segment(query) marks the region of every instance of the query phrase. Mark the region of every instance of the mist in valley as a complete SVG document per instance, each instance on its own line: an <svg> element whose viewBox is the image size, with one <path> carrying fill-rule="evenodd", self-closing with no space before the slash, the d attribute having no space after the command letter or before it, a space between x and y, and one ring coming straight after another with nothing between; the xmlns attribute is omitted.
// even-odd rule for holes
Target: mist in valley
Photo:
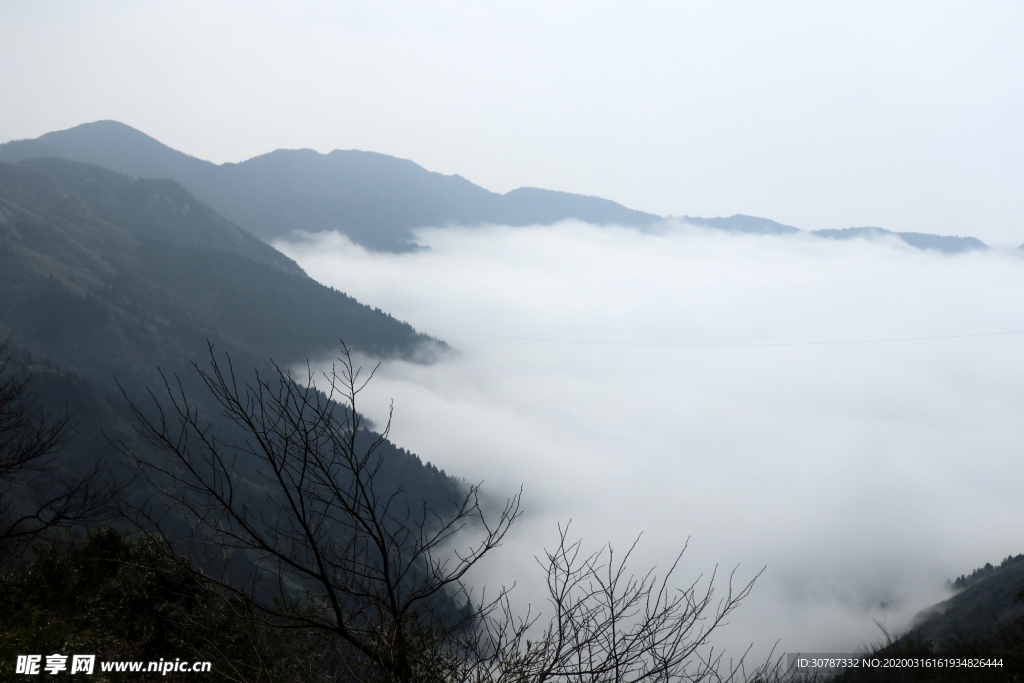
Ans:
<svg viewBox="0 0 1024 683"><path fill-rule="evenodd" d="M478 585L516 584L517 601L543 607L542 577L532 558L554 544L560 522L593 551L607 541L622 552L642 533L632 568L666 567L689 540L679 580L707 579L717 566L720 591L734 567L736 585L763 571L752 594L715 641L736 653L754 641L756 653L778 651L846 651L882 638L878 624L900 633L918 611L948 596L947 579L1019 551L1024 435L1015 417L1024 407L1022 354L1024 261L1015 250L990 250L952 256L914 249L895 239L834 241L804 235L743 237L670 222L653 232L566 222L548 227L421 230L416 237L429 248L406 254L371 253L333 232L275 244L314 277L450 343L453 350L432 364L385 360L359 407L380 423L394 399L393 442L501 497L524 487L525 514L510 540L472 580Z"/></svg>
<svg viewBox="0 0 1024 683"><path fill-rule="evenodd" d="M953 596L949 580L1024 552L1024 390L1024 168L1023 5L1003 2L557 3L270 2L0 3L0 86L8 101L0 123L0 381L7 351L41 377L51 399L86 411L72 450L116 471L107 434L132 434L122 398L159 385L157 371L190 373L212 347L248 372L272 359L327 371L340 333L366 369L381 363L357 407L378 428L391 421L386 458L411 501L447 501L460 480L481 484L490 504L521 494L523 514L501 546L467 577L477 594L514 584L512 612L548 615L543 571L536 562L565 529L589 552L610 544L635 573L664 573L685 547L675 585L753 590L712 641L731 656L856 651L907 631L919 612ZM984 654L993 623L1017 629L1008 652L1024 653L1024 608L1012 597L1024 581L1024 558L980 575L956 597L973 610L968 634ZM58 648L95 635L99 658L121 656L134 634L169 633L113 610L60 626L28 608L0 626L0 635L40 632ZM925 640L944 652L964 610L952 615ZM211 406L215 431L235 428ZM184 640L201 617L180 622ZM190 640L204 659L216 647ZM390 623L420 626L405 614Z"/></svg>

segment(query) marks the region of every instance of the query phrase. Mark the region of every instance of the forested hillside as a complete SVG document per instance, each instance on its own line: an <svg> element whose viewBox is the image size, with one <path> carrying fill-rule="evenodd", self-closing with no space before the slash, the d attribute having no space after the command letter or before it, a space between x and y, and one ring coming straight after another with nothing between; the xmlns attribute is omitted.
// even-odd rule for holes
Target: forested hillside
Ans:
<svg viewBox="0 0 1024 683"><path fill-rule="evenodd" d="M228 222L171 181L134 180L99 167L52 159L0 165L0 284L5 295L0 303L0 333L35 354L58 360L63 366L96 380L150 374L157 364L171 364L203 354L207 338L224 350L263 360L270 356L285 364L330 353L342 337L355 348L379 357L412 356L423 344L438 345L407 325L309 279L293 261Z"/></svg>
<svg viewBox="0 0 1024 683"><path fill-rule="evenodd" d="M1013 619L1024 616L1024 555L1006 557L997 567L989 564L957 579L951 583L957 593L947 600L925 610L916 617L910 631L912 637L925 641L947 644L960 638L989 637L1000 628L1008 626Z"/></svg>
<svg viewBox="0 0 1024 683"><path fill-rule="evenodd" d="M132 179L104 168L57 159L43 159L0 166L0 341L8 338L14 364L36 375L33 391L47 407L76 409L80 417L67 451L74 462L114 461L114 453L104 434L134 442L131 415L121 390L134 400L145 400L147 388L159 391L163 373L173 381L176 375L217 431L227 430L190 364L209 360L209 344L222 361L228 355L243 382L256 372L271 373L270 359L284 366L331 357L342 339L357 351L378 358L411 358L444 351L444 343L419 334L409 325L310 279L294 262L217 214L173 181ZM386 443L388 480L416 495L446 500L462 486L402 450Z"/></svg>

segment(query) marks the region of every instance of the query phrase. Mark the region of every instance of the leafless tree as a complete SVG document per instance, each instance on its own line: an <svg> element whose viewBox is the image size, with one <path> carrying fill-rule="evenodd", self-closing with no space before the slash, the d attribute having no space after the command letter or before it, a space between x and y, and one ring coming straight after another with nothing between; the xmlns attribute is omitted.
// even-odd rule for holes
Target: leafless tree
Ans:
<svg viewBox="0 0 1024 683"><path fill-rule="evenodd" d="M535 616L514 614L506 589L475 599L465 579L477 563L500 545L519 514L518 493L488 515L477 486L468 486L449 507L413 504L400 488L383 485L381 448L390 431L390 419L377 435L365 429L355 401L374 373L363 378L344 344L341 356L321 383L308 367L302 382L275 365L273 375L240 382L228 357L220 361L210 348L210 366L195 369L223 414L239 430L237 439L225 442L213 434L177 378L164 378L164 388L146 407L130 401L140 435L155 449L138 450L121 441L115 444L160 494L161 505L127 505L123 511L141 526L169 531L178 523L178 540L203 557L245 557L249 564L243 580L227 568L213 578L226 592L247 599L270 623L322 637L335 655L332 663L342 679L404 683L419 681L541 683L549 680L570 683L735 680L742 668L725 666L707 640L750 591L753 581L715 601L713 580L701 591L695 583L677 591L671 583L676 564L659 581L652 572L634 577L610 550L588 556L562 531L558 547L539 562L546 572L553 614L548 625L540 629Z"/></svg>
<svg viewBox="0 0 1024 683"><path fill-rule="evenodd" d="M398 681L412 681L418 666L415 657L425 632L442 639L470 624L472 616L459 611L452 600L467 573L487 553L499 545L518 514L519 496L508 500L493 522L484 514L476 486L470 486L444 511L410 504L399 487L383 491L378 476L384 463L378 451L389 433L390 421L378 435L365 430L355 400L373 373L363 380L346 347L337 367L327 374L324 391L317 390L315 373L308 371L303 387L287 371L275 366L275 377L240 383L228 359L218 363L212 352L210 369L195 369L223 412L246 435L242 443L226 444L213 435L180 386L165 380L166 407L154 399L152 415L132 403L140 434L168 458L154 458L117 443L169 505L189 526L186 540L194 551L209 557L208 549L239 551L254 561L243 586L221 574L220 583L229 591L252 596L261 612L277 622L331 636L343 649L337 662L361 680L378 675ZM167 511L138 505L125 511L141 524L167 528ZM457 534L471 524L483 531L481 540L466 548L447 550Z"/></svg>
<svg viewBox="0 0 1024 683"><path fill-rule="evenodd" d="M6 561L17 554L19 549L53 529L64 528L92 521L102 512L112 490L99 483L96 468L75 474L70 474L57 457L76 424L76 416L72 410L51 411L41 407L32 395L33 376L15 359L8 340L0 344L0 560Z"/></svg>
<svg viewBox="0 0 1024 683"><path fill-rule="evenodd" d="M744 656L730 662L710 643L710 637L750 592L757 577L734 589L734 571L728 578L724 596L716 598L715 575L678 587L673 584L685 547L660 579L652 569L641 575L630 573L628 563L637 542L618 560L610 544L591 554L583 552L581 542L570 539L567 527L560 527L557 546L537 561L545 575L550 615L538 634L535 628L538 620L516 619L504 598L502 612L483 619L484 642L490 649L473 658L474 678L486 671L486 680L579 683L639 683L645 681L769 681L779 677L779 665L770 661L748 668Z"/></svg>

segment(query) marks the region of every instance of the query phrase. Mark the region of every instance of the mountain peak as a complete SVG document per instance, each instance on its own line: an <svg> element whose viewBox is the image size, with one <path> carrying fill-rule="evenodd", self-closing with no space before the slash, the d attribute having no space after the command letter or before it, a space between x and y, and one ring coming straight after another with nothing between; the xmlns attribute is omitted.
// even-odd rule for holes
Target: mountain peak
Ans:
<svg viewBox="0 0 1024 683"><path fill-rule="evenodd" d="M126 175L143 178L178 180L181 175L203 176L216 166L173 149L144 133L126 124L111 120L100 120L45 134L34 140L13 142L0 145L0 161L14 163L44 156L58 157L77 162L99 165Z"/></svg>
<svg viewBox="0 0 1024 683"><path fill-rule="evenodd" d="M355 150L334 150L325 155L310 149L289 150L281 149L240 162L218 165L188 156L121 122L97 121L25 141L0 145L0 161L16 162L47 156L99 165L138 178L175 180L218 212L261 239L272 240L299 231L315 232L339 230L356 242L374 249L402 251L412 248L413 229L432 226L501 223L516 225L549 224L568 219L641 226L660 220L658 216L635 211L609 200L525 187L502 196L475 185L463 178L432 172L410 160L384 154Z"/></svg>

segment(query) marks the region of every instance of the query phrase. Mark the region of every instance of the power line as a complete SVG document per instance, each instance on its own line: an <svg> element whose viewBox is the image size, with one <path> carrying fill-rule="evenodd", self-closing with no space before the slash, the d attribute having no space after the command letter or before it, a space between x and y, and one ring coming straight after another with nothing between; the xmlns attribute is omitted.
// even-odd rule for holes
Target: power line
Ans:
<svg viewBox="0 0 1024 683"><path fill-rule="evenodd" d="M552 339L482 334L438 329L424 328L424 331L442 334L508 340L547 343L610 346L643 347L719 348L740 347L785 347L872 344L974 338L1024 334L1024 330L953 335L873 339L826 341L790 342L711 343L667 343L619 342Z"/></svg>

